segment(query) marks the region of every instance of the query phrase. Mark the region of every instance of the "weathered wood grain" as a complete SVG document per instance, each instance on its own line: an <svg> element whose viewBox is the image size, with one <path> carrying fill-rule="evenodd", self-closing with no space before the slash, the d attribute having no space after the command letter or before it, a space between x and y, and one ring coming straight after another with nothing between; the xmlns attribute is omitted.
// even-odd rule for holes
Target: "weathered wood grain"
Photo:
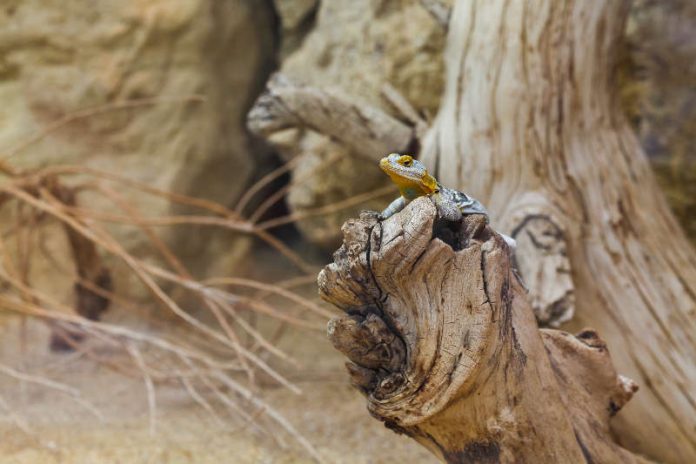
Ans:
<svg viewBox="0 0 696 464"><path fill-rule="evenodd" d="M249 129L256 134L269 138L273 133L290 128L303 128L310 129L331 137L341 142L354 153L367 159L377 161L386 153L410 150L415 142L414 129L376 107L354 102L324 90L295 83L280 74L276 74L267 84L266 90L257 100L248 115L247 122Z"/></svg>
<svg viewBox="0 0 696 464"><path fill-rule="evenodd" d="M644 153L618 105L614 72L630 2L622 0L592 1L566 0L464 0L455 2L450 21L446 62L448 67L446 88L435 124L424 139L422 159L444 185L462 189L482 201L490 212L494 226L508 235L535 217L547 217L553 224L556 254L524 242L518 251L521 266L534 274L522 273L543 319L557 310L563 320L575 308L569 328L596 327L609 344L616 363L642 386L641 396L614 423L613 428L624 445L660 461L675 464L696 461L696 256L658 187Z"/></svg>
<svg viewBox="0 0 696 464"><path fill-rule="evenodd" d="M329 323L328 333L335 347L349 357L348 370L354 385L367 396L369 412L395 431L409 435L449 463L489 462L494 463L580 463L647 462L615 444L609 432L609 419L630 399L636 388L633 382L617 375L605 345L591 329L575 335L553 330L539 330L525 292L512 271L510 254L506 241L475 214L455 223L440 220L429 197L416 199L401 212L380 223L371 212L344 224L344 243L318 278L320 295L347 313Z"/></svg>

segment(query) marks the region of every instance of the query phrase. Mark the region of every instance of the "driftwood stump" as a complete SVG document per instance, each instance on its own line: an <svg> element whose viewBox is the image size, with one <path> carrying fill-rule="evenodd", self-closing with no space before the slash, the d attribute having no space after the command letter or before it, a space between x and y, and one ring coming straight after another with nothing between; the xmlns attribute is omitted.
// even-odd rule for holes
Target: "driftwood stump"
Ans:
<svg viewBox="0 0 696 464"><path fill-rule="evenodd" d="M378 222L375 213L365 213L358 219L349 220L343 227L344 243L318 278L321 297L345 311L346 315L330 321L327 332L334 345L350 359L347 365L352 383L367 397L369 412L388 427L417 441L449 463L581 463L648 462L615 444L609 434L609 419L629 400L638 387L634 382L616 373L604 342L590 329L574 335L554 330L539 330L523 287L511 270L511 256L505 241L478 216L469 216L456 223L440 220L430 199L422 197L386 221Z"/></svg>

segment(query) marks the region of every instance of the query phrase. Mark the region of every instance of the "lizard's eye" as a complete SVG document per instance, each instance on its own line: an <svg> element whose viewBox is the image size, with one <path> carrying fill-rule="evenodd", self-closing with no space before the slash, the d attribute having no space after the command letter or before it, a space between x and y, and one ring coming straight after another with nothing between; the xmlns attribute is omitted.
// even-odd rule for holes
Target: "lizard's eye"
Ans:
<svg viewBox="0 0 696 464"><path fill-rule="evenodd" d="M413 158L411 156L406 155L402 156L401 156L398 163L406 167L410 167L411 166L413 162Z"/></svg>

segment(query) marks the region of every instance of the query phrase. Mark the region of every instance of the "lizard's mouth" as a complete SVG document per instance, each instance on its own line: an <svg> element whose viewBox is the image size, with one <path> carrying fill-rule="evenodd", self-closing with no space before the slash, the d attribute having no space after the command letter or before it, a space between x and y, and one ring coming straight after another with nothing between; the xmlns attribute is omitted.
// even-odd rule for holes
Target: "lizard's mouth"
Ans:
<svg viewBox="0 0 696 464"><path fill-rule="evenodd" d="M403 172L406 170L400 166L389 159L389 157L385 157L380 160L379 165L382 170L386 173L391 176L396 176L396 179L405 179L410 177L407 172Z"/></svg>
<svg viewBox="0 0 696 464"><path fill-rule="evenodd" d="M401 188L406 188L410 187L419 189L420 182L420 178L412 175L408 170L393 162L387 157L380 159L379 165L382 170L388 175L395 184Z"/></svg>
<svg viewBox="0 0 696 464"><path fill-rule="evenodd" d="M382 170L388 173L389 172L392 170L390 163L387 157L385 157L380 160L379 165Z"/></svg>

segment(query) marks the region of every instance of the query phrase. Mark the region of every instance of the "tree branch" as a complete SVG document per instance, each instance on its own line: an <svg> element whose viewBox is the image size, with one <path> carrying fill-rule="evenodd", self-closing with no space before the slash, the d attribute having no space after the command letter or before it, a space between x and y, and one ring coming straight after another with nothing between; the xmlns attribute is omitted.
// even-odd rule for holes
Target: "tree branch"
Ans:
<svg viewBox="0 0 696 464"><path fill-rule="evenodd" d="M409 151L415 143L415 137L413 129L378 108L360 103L348 101L329 92L310 87L292 83L283 75L277 74L268 82L266 90L259 98L248 114L248 126L251 131L266 138L278 131L291 128L307 128L328 136L342 143L357 154L371 160L379 160L385 153Z"/></svg>

